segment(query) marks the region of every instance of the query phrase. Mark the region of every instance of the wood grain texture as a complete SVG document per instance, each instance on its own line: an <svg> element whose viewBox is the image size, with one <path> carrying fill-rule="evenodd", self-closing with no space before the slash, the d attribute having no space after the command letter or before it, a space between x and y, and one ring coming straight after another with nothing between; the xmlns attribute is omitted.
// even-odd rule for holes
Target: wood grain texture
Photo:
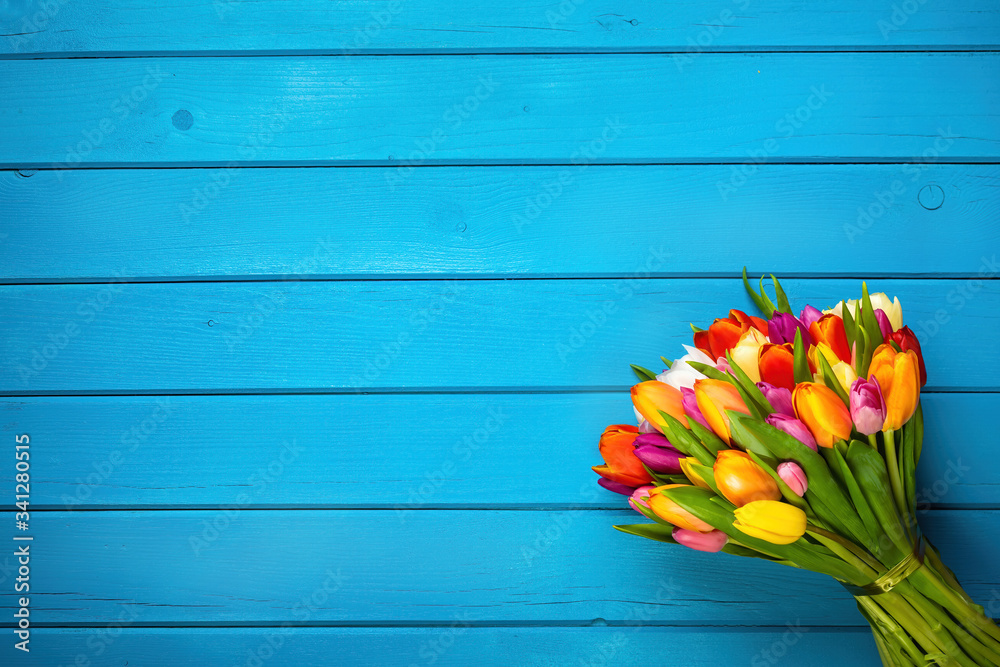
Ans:
<svg viewBox="0 0 1000 667"><path fill-rule="evenodd" d="M677 548L615 531L611 524L642 522L635 511L420 511L402 521L396 512L339 510L261 511L232 507L227 511L53 512L33 514L32 609L40 624L103 624L116 620L126 605L136 605L133 625L194 624L278 624L287 621L360 625L407 622L452 623L457 616L470 622L564 623L623 622L644 613L650 624L786 625L863 625L852 597L831 578L762 561ZM930 512L921 522L971 596L988 605L996 602L998 546L982 537L1000 531L1000 513L990 511ZM13 590L0 589L0 606L7 614L16 602Z"/></svg>
<svg viewBox="0 0 1000 667"><path fill-rule="evenodd" d="M32 457L32 506L37 509L215 507L233 504L245 493L245 507L300 507L391 508L406 516L433 507L623 508L625 498L596 487L597 437L609 423L632 423L631 404L627 392L583 394L487 394L425 395L81 397L29 398L0 401L0 434L12 441L14 434L29 433L35 446ZM1000 467L990 443L994 437L987 416L1000 412L999 394L928 394L923 397L927 434L917 485L921 506L999 508Z"/></svg>
<svg viewBox="0 0 1000 667"><path fill-rule="evenodd" d="M789 48L945 48L984 49L996 45L1000 16L994 3L983 0L961 0L944 5L932 3L915 4L910 11L853 0L839 3L835 12L805 11L791 0L731 0L710 4L680 0L659 3L654 0L566 2L517 0L505 3L477 3L474 8L439 0L359 1L326 3L320 7L306 0L214 1L183 0L163 7L139 0L56 0L46 12L38 13L40 3L18 0L6 4L1 24L9 36L0 42L0 53L11 55L129 54L164 51L197 53L228 51L252 52L389 53L610 50L619 51L682 51L696 54L703 50Z"/></svg>
<svg viewBox="0 0 1000 667"><path fill-rule="evenodd" d="M656 275L734 275L746 264L752 273L856 275L867 278L892 275L971 275L969 249L992 250L1000 244L1000 166L935 164L931 157L900 165L761 165L747 178L737 165L526 167L448 167L415 170L398 184L392 168L311 168L74 170L0 173L0 203L17 225L6 225L0 251L0 279L9 282L67 282L108 280L119 275L134 280L273 278L294 275L305 277L593 277L630 275L647 263L650 245L662 244L671 258L651 272ZM775 252L786 242L805 238L838 261L818 264L815 252ZM681 239L702 239L710 242L682 243Z"/></svg>
<svg viewBox="0 0 1000 667"><path fill-rule="evenodd" d="M0 86L8 90L7 102L0 111L0 168L160 165L391 165L402 180L417 166L443 164L747 162L748 171L763 161L906 161L934 149L952 162L993 162L1000 150L1000 129L994 115L1000 104L1000 53L746 54L705 54L686 67L679 66L681 55L311 57L0 60ZM935 81L933 86L912 86L917 79Z"/></svg>
<svg viewBox="0 0 1000 667"><path fill-rule="evenodd" d="M72 665L77 656L110 665L139 664L148 667L203 664L255 666L258 660L269 667L328 667L333 664L354 665L467 667L471 665L522 665L532 667L563 665L647 664L654 656L680 653L679 647L698 646L698 650L685 653L684 663L693 667L717 667L740 655L739 665L756 658L762 666L782 662L820 667L879 667L876 648L866 628L827 629L790 624L780 628L692 628L633 626L621 627L521 627L517 628L465 626L465 620L457 619L438 628L150 628L39 629L33 632L32 659L43 665ZM16 659L9 643L0 647L0 655Z"/></svg>
<svg viewBox="0 0 1000 667"><path fill-rule="evenodd" d="M9 320L0 344L0 359L5 365L0 391L10 395L49 393L227 393L304 391L335 392L510 389L524 391L558 388L608 389L629 387L635 379L627 364L658 365L660 355L679 356L692 337L684 322L706 325L732 308L753 309L739 279L644 279L639 272L632 278L612 280L547 280L164 283L6 286L0 293L0 308ZM996 390L1000 359L993 341L1000 305L1000 281L978 280L877 280L870 289L898 296L905 305L904 317L920 337L930 377L928 388ZM859 280L789 280L784 284L796 310L809 303L825 308L860 292ZM996 271L993 256L983 258L983 248L966 248L970 273ZM657 240L648 257L655 262L660 245Z"/></svg>

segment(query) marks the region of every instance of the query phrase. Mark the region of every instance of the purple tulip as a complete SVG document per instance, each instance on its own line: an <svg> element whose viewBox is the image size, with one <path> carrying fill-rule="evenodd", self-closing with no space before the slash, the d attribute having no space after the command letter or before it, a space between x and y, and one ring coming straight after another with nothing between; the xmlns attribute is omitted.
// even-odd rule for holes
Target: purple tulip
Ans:
<svg viewBox="0 0 1000 667"><path fill-rule="evenodd" d="M778 413L794 417L794 409L792 403L792 397L791 392L788 388L774 386L766 382L759 382L755 384L761 391L776 413Z"/></svg>
<svg viewBox="0 0 1000 667"><path fill-rule="evenodd" d="M779 476L796 495L802 497L808 489L808 481L804 471L796 462L784 462L779 464L776 471Z"/></svg>
<svg viewBox="0 0 1000 667"><path fill-rule="evenodd" d="M652 445L639 445L634 450L635 456L651 470L657 473L668 474L681 474L680 459L685 456L671 447L660 447Z"/></svg>
<svg viewBox="0 0 1000 667"><path fill-rule="evenodd" d="M796 318L792 315L787 313L775 313L771 320L768 321L768 340L773 344L793 343L795 338L796 331L800 329L803 340L807 347L812 344L812 339L806 327Z"/></svg>
<svg viewBox="0 0 1000 667"><path fill-rule="evenodd" d="M810 328L812 323L820 319L823 315L823 313L814 307L808 305L800 312L800 321L807 330Z"/></svg>
<svg viewBox="0 0 1000 667"><path fill-rule="evenodd" d="M676 528L672 531L672 536L678 543L695 550L715 553L722 550L728 542L728 537L721 530L713 530L707 533L703 533L686 529Z"/></svg>
<svg viewBox="0 0 1000 667"><path fill-rule="evenodd" d="M819 450L815 439L807 426L801 421L793 417L784 414L774 413L765 418L766 423L777 428L799 440L801 442L815 451Z"/></svg>
<svg viewBox="0 0 1000 667"><path fill-rule="evenodd" d="M692 388L681 387L682 397L682 406L687 417L692 418L707 429L711 429L698 407L694 391Z"/></svg>
<svg viewBox="0 0 1000 667"><path fill-rule="evenodd" d="M858 431L863 434L870 435L882 429L886 415L886 404L879 383L873 376L870 381L859 377L852 383L849 393L849 401L851 417Z"/></svg>
<svg viewBox="0 0 1000 667"><path fill-rule="evenodd" d="M618 482L601 477L598 480L598 484L604 488L612 492L628 496L631 496L634 491L634 488Z"/></svg>
<svg viewBox="0 0 1000 667"><path fill-rule="evenodd" d="M644 497L648 498L649 494L655 487L651 485L645 485L635 489L628 501L630 505L634 509L641 514L643 513L636 505L640 505L645 508L649 509L648 501L644 499Z"/></svg>
<svg viewBox="0 0 1000 667"><path fill-rule="evenodd" d="M636 447L643 445L649 445L659 447L671 447L671 444L667 438L658 432L653 432L654 433L641 434L637 436L633 442L633 446Z"/></svg>
<svg viewBox="0 0 1000 667"><path fill-rule="evenodd" d="M893 331L891 323L886 313L881 309L876 309L874 313L880 329L883 341L887 340L892 335Z"/></svg>

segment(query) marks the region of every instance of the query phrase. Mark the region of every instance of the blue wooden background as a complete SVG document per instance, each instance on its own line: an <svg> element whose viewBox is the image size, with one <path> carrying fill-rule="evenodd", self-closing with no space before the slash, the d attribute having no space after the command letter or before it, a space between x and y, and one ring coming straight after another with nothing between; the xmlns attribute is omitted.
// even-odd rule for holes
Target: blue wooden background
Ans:
<svg viewBox="0 0 1000 667"><path fill-rule="evenodd" d="M875 647L852 600L832 580L767 564L667 547L617 533L610 525L637 519L619 497L595 487L596 439L605 424L631 420L628 365L678 355L688 327L748 303L737 278L740 267L784 276L795 305L827 305L858 292L861 280L902 300L906 319L922 338L930 377L925 398L928 440L921 466L921 520L970 592L1000 616L1000 477L994 420L1000 408L1000 286L1000 12L994 0L797 3L790 0L648 1L235 0L9 0L0 6L0 398L4 502L12 502L14 433L32 437L32 653L24 656L4 633L4 664L71 665L638 665L877 665ZM13 555L0 555L0 601L7 628L15 605Z"/></svg>

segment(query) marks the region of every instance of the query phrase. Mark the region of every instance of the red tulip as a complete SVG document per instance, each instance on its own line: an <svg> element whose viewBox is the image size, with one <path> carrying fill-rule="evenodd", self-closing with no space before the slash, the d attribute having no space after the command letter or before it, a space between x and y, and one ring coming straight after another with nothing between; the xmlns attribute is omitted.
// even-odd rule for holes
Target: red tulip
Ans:
<svg viewBox="0 0 1000 667"><path fill-rule="evenodd" d="M886 341L891 340L900 346L901 350L904 352L911 350L916 353L919 367L921 387L926 385L927 375L922 353L919 342L915 334L907 325L887 337Z"/></svg>
<svg viewBox="0 0 1000 667"><path fill-rule="evenodd" d="M780 344L766 344L760 348L758 362L761 377L761 381L777 387L781 387L790 391L795 387L794 372L794 362L793 345L790 343Z"/></svg>
<svg viewBox="0 0 1000 667"><path fill-rule="evenodd" d="M605 464L591 468L603 478L634 489L652 482L652 478L634 453L633 443L638 435L638 429L630 425L611 425L605 430L600 439L599 448Z"/></svg>
<svg viewBox="0 0 1000 667"><path fill-rule="evenodd" d="M761 318L749 316L741 311L732 309L728 318L717 318L707 330L695 333L694 338L695 346L707 354L714 360L725 356L725 353L736 345L742 335L752 327L766 336L768 331L768 323Z"/></svg>

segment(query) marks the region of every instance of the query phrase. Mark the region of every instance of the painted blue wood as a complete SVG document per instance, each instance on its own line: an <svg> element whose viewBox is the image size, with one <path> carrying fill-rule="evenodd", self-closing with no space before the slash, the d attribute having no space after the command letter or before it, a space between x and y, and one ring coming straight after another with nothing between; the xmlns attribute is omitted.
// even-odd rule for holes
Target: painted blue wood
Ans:
<svg viewBox="0 0 1000 667"><path fill-rule="evenodd" d="M359 1L326 3L320 8L308 0L220 1L210 3L186 0L165 6L134 0L56 2L42 6L24 0L7 3L1 25L10 33L0 44L0 53L11 55L64 54L130 54L157 51L199 53L225 51L281 52L310 51L333 54L598 50L633 51L679 50L694 56L705 50L786 48L983 49L997 46L1000 13L990 0L957 0L946 4L922 3L880 6L858 0L843 0L830 12L805 12L792 0L729 0L712 5L688 0L612 2L608 0L480 3L473 8L440 0Z"/></svg>
<svg viewBox="0 0 1000 667"><path fill-rule="evenodd" d="M621 508L625 499L595 487L597 477L589 467L600 463L596 440L607 424L633 422L628 393L410 395L78 397L24 398L0 401L0 440L27 431L34 441L32 503L36 509L129 508L209 508L234 504L249 489L245 507L398 508L407 516L417 511L448 507ZM1000 412L1000 394L927 394L923 397L927 439L918 475L919 502L937 507L1000 507L1000 465L990 444L994 436L988 416ZM405 437L379 435L383 428L395 429L405 424ZM281 461L281 475L266 472Z"/></svg>
<svg viewBox="0 0 1000 667"><path fill-rule="evenodd" d="M670 259L650 268L653 275L736 275L742 265L781 276L826 273L867 277L895 275L975 275L975 250L989 251L1000 243L1000 166L934 164L947 156L929 155L911 163L888 165L760 165L747 178L739 165L694 166L460 167L416 169L396 185L394 169L169 169L76 170L0 173L0 198L13 221L0 248L0 279L10 282L76 282L126 278L159 280L305 277L367 277L628 276L646 268L651 247L663 246ZM838 261L817 262L818 251L781 252L789 241L804 239Z"/></svg>
<svg viewBox="0 0 1000 667"><path fill-rule="evenodd" d="M812 667L879 666L876 648L865 628L827 629L790 624L779 628L701 629L644 626L639 617L630 626L574 628L566 627L476 627L459 617L437 628L141 628L39 629L32 645L32 661L48 665L72 665L80 654L84 659L109 665L140 664L146 667L205 664L257 665L257 661L270 667L328 667L332 665L354 665L467 667L471 665L520 665L538 667L561 665L649 664L662 656L684 656L684 664L693 667L717 667L737 660L739 665L756 659L761 664L806 664ZM16 661L13 649L3 644L0 655Z"/></svg>
<svg viewBox="0 0 1000 667"><path fill-rule="evenodd" d="M643 522L635 511L569 511L431 510L401 516L396 510L250 510L237 505L225 511L112 511L46 512L33 514L32 605L38 624L105 624L118 618L126 604L141 610L133 625L261 624L278 625L286 621L345 624L451 623L457 617L490 624L586 624L598 619L620 623L647 613L651 623L691 625L864 625L852 597L830 578L764 561L704 553L646 540L614 530L611 524ZM936 543L972 597L984 604L996 604L998 544L986 537L1000 531L1000 511L932 511L921 519L927 535ZM6 586L0 589L0 608L6 616L16 604L16 594Z"/></svg>
<svg viewBox="0 0 1000 667"><path fill-rule="evenodd" d="M946 153L948 161L994 162L1000 146L1000 128L994 114L1000 103L1000 55L993 53L786 53L752 54L704 54L688 67L677 67L682 55L645 55L353 57L161 58L0 61L0 86L9 92L0 114L5 140L0 146L0 167L159 166L261 164L394 165L401 180L416 166L447 164L746 162L748 171L762 161L908 161L930 149Z"/></svg>
<svg viewBox="0 0 1000 667"><path fill-rule="evenodd" d="M625 388L635 381L628 363L656 366L660 355L679 356L692 337L685 323L706 325L733 307L753 309L739 279L644 279L641 274L617 280L333 281L63 285L12 285L0 290L0 309L9 319L0 346L5 366L0 392L10 395L62 393L229 393L506 390ZM993 343L1000 310L1000 281L974 279L954 280L877 280L869 287L898 296L905 305L904 318L920 336L929 373L929 389L996 391L1000 374L1000 352ZM810 303L828 308L844 297L860 296L860 280L795 280L783 282L796 309ZM996 275L987 248L966 248L970 272ZM659 241L650 244L649 262L658 262Z"/></svg>

